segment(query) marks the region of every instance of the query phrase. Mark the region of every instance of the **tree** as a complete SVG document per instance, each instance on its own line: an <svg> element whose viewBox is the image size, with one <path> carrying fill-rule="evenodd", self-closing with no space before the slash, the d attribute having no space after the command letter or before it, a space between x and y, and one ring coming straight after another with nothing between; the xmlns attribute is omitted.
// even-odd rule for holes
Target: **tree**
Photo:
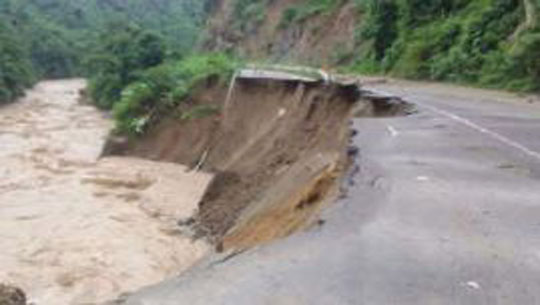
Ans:
<svg viewBox="0 0 540 305"><path fill-rule="evenodd" d="M0 20L0 103L10 102L19 96L23 94L25 88L31 85L33 80L31 66L27 56L26 50L22 48L11 27Z"/></svg>
<svg viewBox="0 0 540 305"><path fill-rule="evenodd" d="M165 58L166 49L163 40L159 35L146 31L135 25L115 22L110 24L104 32L99 35L98 44L86 61L88 69L93 76L90 83L90 92L99 107L110 109L120 98L121 91L128 84L137 80L143 70L161 64Z"/></svg>

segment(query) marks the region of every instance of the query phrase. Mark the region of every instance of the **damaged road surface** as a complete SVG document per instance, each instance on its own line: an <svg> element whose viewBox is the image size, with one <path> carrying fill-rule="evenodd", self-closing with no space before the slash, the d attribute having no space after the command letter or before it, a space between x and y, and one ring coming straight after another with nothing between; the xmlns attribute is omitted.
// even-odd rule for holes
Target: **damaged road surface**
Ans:
<svg viewBox="0 0 540 305"><path fill-rule="evenodd" d="M371 304L375 305L388 304L410 305L429 304L491 305L496 304L540 304L540 108L504 94L468 89L407 83L389 83L366 88L397 94L418 105L419 112L407 117L358 118L354 120L354 128L359 132L354 141L361 151L355 161L358 174L348 181L348 196L324 211L320 224L307 231L236 255L229 253L208 259L183 275L127 297L117 303L130 305L225 304L237 305L272 304Z"/></svg>
<svg viewBox="0 0 540 305"><path fill-rule="evenodd" d="M4 165L1 172L0 215L0 283L6 284L2 297L10 298L23 290L31 304L100 304L149 285L157 284L180 274L213 251L238 251L285 237L316 223L320 210L338 194L340 180L348 162L347 149L350 133L348 122L360 93L356 85L324 82L320 79L279 72L250 74L243 70L229 85L214 77L201 80L186 100L168 113L183 111L186 116L165 115L141 135L120 139L108 136L111 125L105 114L88 105L77 103L84 80L73 80L41 82L20 101L2 108L0 126L1 160ZM220 262L235 256L227 254Z"/></svg>
<svg viewBox="0 0 540 305"><path fill-rule="evenodd" d="M111 304L147 305L210 304L352 304L461 304L540 304L540 106L503 93L444 86L392 81L361 87L349 82L334 82L330 76L311 71L264 71L247 69L238 74L229 87L210 77L195 88L186 104L211 114L187 121L167 116L135 141L109 141L105 151L117 155L98 158L112 124L104 115L91 107L76 103L84 80L42 82L20 102L0 108L0 162L0 273L2 297L24 301L23 290L32 304L102 304L116 298ZM349 164L349 176L343 175Z"/></svg>
<svg viewBox="0 0 540 305"><path fill-rule="evenodd" d="M210 239L218 251L247 248L288 236L312 224L322 208L333 200L339 192L339 182L348 163L347 153L350 137L349 121L361 93L356 84L324 82L317 72L314 78L289 72L244 69L237 72L229 85L211 78L201 82L184 104L197 108L205 107L220 110L214 114L191 120L179 120L174 117L165 117L137 140L122 146L108 145L111 151L120 155L135 156L158 161L176 162L216 174L199 204L198 213L190 223L195 223L195 236Z"/></svg>

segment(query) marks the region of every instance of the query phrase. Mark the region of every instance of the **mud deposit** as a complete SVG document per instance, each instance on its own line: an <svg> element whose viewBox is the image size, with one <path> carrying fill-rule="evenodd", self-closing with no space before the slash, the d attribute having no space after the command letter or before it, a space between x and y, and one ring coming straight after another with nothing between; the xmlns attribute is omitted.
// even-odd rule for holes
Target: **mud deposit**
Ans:
<svg viewBox="0 0 540 305"><path fill-rule="evenodd" d="M211 177L206 174L186 172L186 167L176 164L160 163L132 158L107 158L97 161L107 134L111 127L111 121L92 107L77 104L78 92L85 84L82 80L42 82L20 102L0 108L0 281L22 288L30 301L37 305L94 304L163 280L173 276L188 268L208 251L208 246L201 241L193 242L176 231L175 220L191 216Z"/></svg>

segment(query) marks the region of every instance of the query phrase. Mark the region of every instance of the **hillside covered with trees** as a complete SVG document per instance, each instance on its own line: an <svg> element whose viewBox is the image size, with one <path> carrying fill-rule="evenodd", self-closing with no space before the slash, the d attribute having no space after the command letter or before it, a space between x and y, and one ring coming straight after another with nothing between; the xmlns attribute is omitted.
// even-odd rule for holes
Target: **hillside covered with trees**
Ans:
<svg viewBox="0 0 540 305"><path fill-rule="evenodd" d="M421 79L442 80L529 91L540 89L540 27L538 14L540 3L535 0L502 0L480 1L447 0L431 1L409 1L392 1L372 2L364 7L368 17L360 33L360 39L371 41L371 46L366 56L368 60L363 63L356 61L359 69L366 68L410 78Z"/></svg>
<svg viewBox="0 0 540 305"><path fill-rule="evenodd" d="M25 88L33 83L33 76L32 69L27 52L21 45L21 41L15 33L13 28L0 19L0 99L0 103L10 101L23 93Z"/></svg>
<svg viewBox="0 0 540 305"><path fill-rule="evenodd" d="M226 50L255 60L296 63L321 66L347 72L390 75L399 77L453 82L524 91L540 91L540 0L318 0L293 1L289 0L216 0L213 7L210 39L205 42L208 49L215 50Z"/></svg>
<svg viewBox="0 0 540 305"><path fill-rule="evenodd" d="M257 61L310 65L347 73L388 75L407 78L446 81L530 92L540 90L540 41L539 0L307 0L303 1L281 0L215 0L209 1L175 0L5 0L0 5L0 102L11 101L23 93L24 89L38 79L83 76L89 79L89 93L98 107L114 111L119 131L140 132L161 111L180 102L196 80L210 73L229 73L234 65L233 58ZM189 55L198 42L202 42L202 50L215 53L194 57Z"/></svg>
<svg viewBox="0 0 540 305"><path fill-rule="evenodd" d="M38 79L47 78L56 78L91 75L95 70L95 61L90 60L98 56L107 56L105 43L102 37L121 40L135 46L138 42L132 43L131 36L152 40L141 42L140 47L146 47L150 44L157 43L163 56L180 56L189 52L195 44L204 20L204 1L184 0L180 1L166 0L156 0L152 1L138 0L123 1L113 0L5 0L0 3L0 81L0 100L4 102L11 100L22 93L22 89Z"/></svg>

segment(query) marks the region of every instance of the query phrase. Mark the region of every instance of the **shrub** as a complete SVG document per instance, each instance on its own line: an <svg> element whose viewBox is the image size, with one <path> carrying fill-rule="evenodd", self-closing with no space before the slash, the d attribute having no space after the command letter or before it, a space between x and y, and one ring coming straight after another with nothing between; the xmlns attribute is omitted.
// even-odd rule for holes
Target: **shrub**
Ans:
<svg viewBox="0 0 540 305"><path fill-rule="evenodd" d="M97 47L85 61L91 74L90 85L90 93L93 99L99 107L106 109L111 109L117 101L121 100L121 93L124 87L133 82L138 80L141 72L151 67L161 64L165 58L165 48L162 39L156 35L129 24L119 24L115 23L109 25L109 31L101 35Z"/></svg>
<svg viewBox="0 0 540 305"><path fill-rule="evenodd" d="M114 103L114 114L116 122L117 131L133 135L143 133L147 127L158 120L160 116L169 114L174 112L176 107L185 99L195 84L211 76L217 76L223 79L230 77L236 65L234 61L222 54L209 54L205 55L190 56L177 62L168 62L139 73L137 81L132 83L123 89L120 100ZM179 116L184 119L196 119L216 112L217 109L205 107L195 107L186 111Z"/></svg>
<svg viewBox="0 0 540 305"><path fill-rule="evenodd" d="M297 4L296 4L288 8L283 12L280 23L280 27L288 26L296 22L303 22L308 18L314 15L330 12L334 10L338 5L343 3L345 1L339 0L308 0Z"/></svg>
<svg viewBox="0 0 540 305"><path fill-rule="evenodd" d="M516 90L531 91L535 91L540 90L540 32L532 32L524 35L519 39L518 43L514 49L510 51L510 55L509 64L502 70L513 79L508 80L507 88Z"/></svg>
<svg viewBox="0 0 540 305"><path fill-rule="evenodd" d="M0 103L10 102L24 93L24 89L31 85L34 80L33 74L27 51L22 47L13 30L6 24L4 24L0 19Z"/></svg>
<svg viewBox="0 0 540 305"><path fill-rule="evenodd" d="M367 19L363 27L361 38L368 40L372 40L372 46L375 58L375 60L380 61L385 57L387 49L391 47L398 37L398 7L395 1L391 0L373 0L368 2L367 9Z"/></svg>
<svg viewBox="0 0 540 305"><path fill-rule="evenodd" d="M251 24L257 25L263 21L265 16L265 8L267 4L267 0L236 0L233 8L233 12L234 22L233 27L240 30L246 30L247 26Z"/></svg>
<svg viewBox="0 0 540 305"><path fill-rule="evenodd" d="M477 1L455 0L358 0L364 13L363 22L360 28L359 43L370 51L362 53L355 67L363 72L387 72L400 76L414 78L444 80L470 83L516 90L540 90L540 41L540 29L530 25L526 28L521 27L525 19L525 8L522 0L493 0ZM538 11L540 7L540 2L536 1Z"/></svg>
<svg viewBox="0 0 540 305"><path fill-rule="evenodd" d="M117 128L119 131L141 133L149 119L147 116L153 105L151 104L156 102L156 92L147 84L143 82L136 82L125 88L122 92L120 101L114 105L114 116L117 123Z"/></svg>

